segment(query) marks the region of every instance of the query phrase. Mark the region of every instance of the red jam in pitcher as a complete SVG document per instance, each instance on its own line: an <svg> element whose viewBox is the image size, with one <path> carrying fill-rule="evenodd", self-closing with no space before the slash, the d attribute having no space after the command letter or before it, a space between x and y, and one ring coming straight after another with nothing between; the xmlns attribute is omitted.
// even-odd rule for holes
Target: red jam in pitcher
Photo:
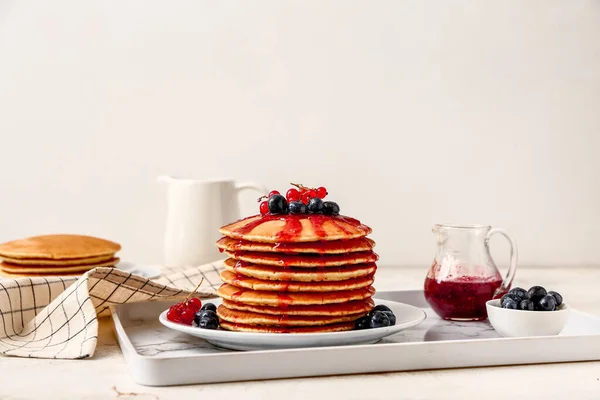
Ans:
<svg viewBox="0 0 600 400"><path fill-rule="evenodd" d="M433 310L443 319L463 321L487 319L486 301L501 296L508 291L513 280L516 268L516 243L509 233L501 229L492 229L488 226L476 226L436 225L433 230L436 236L437 250L434 262L429 271L424 283L425 298ZM507 238L511 244L511 265L504 281L490 255L488 242L493 233L499 233Z"/></svg>
<svg viewBox="0 0 600 400"><path fill-rule="evenodd" d="M502 281L501 277L483 278L464 276L453 280L439 282L435 279L430 278L426 278L424 287L426 299L436 313L441 317L445 319L466 320L479 320L488 318L485 303L494 297L496 290L502 285Z"/></svg>

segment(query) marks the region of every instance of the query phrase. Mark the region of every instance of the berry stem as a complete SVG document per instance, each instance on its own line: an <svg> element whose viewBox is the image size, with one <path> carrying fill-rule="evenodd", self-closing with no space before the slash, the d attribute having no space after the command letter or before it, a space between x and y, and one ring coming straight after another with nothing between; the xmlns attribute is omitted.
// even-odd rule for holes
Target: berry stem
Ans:
<svg viewBox="0 0 600 400"><path fill-rule="evenodd" d="M199 288L203 282L204 281L204 277L203 276L200 282L192 292L187 296L183 302L184 303L186 303L191 297Z"/></svg>
<svg viewBox="0 0 600 400"><path fill-rule="evenodd" d="M314 188L310 188L305 186L301 184L294 183L290 183L291 185L296 187L297 188L301 190L309 190L313 189L314 191Z"/></svg>

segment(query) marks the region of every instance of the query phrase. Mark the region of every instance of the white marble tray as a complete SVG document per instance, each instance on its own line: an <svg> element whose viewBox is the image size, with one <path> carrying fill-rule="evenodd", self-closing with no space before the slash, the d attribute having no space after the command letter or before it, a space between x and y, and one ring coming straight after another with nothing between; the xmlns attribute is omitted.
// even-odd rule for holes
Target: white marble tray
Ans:
<svg viewBox="0 0 600 400"><path fill-rule="evenodd" d="M284 350L234 351L215 347L201 339L166 328L158 320L158 315L172 304L168 302L152 302L125 304L112 308L116 336L135 381L141 385L156 386L331 375L484 366L600 360L600 318L572 310L567 326L559 336L528 338L501 338L487 322L452 322L441 320L425 303L422 291L377 292L377 298L404 302L424 309L429 317L419 325L384 339L376 344Z"/></svg>

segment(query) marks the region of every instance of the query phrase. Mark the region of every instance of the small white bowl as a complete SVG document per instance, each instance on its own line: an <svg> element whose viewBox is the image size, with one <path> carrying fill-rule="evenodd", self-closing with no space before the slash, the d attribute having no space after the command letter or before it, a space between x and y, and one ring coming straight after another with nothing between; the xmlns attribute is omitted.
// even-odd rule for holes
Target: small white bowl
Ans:
<svg viewBox="0 0 600 400"><path fill-rule="evenodd" d="M563 303L556 311L530 311L510 309L505 309L500 306L500 299L486 301L486 307L490 323L499 334L504 337L521 337L544 336L558 335L564 328L567 322L570 310L568 306Z"/></svg>

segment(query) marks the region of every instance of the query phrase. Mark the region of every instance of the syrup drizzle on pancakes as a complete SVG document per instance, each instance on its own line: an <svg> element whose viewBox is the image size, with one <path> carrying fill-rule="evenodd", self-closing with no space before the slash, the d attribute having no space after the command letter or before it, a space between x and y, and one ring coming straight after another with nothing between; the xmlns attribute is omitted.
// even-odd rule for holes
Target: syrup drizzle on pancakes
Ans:
<svg viewBox="0 0 600 400"><path fill-rule="evenodd" d="M245 239L250 236L256 230L262 226L274 222L283 222L283 225L277 223L277 229L269 233L269 237L262 238L277 243L288 243L310 241L322 241L357 238L366 236L373 231L369 227L363 224L358 220L350 217L339 215L333 216L314 214L302 214L270 215L254 216L242 219L221 228L220 232L226 236L239 239ZM302 221L307 221L311 228L310 230L314 236L307 240L303 237L308 233ZM336 228L338 235L333 235L329 232L332 226Z"/></svg>
<svg viewBox="0 0 600 400"><path fill-rule="evenodd" d="M268 214L239 220L220 229L224 237L217 242L219 249L231 257L225 261L226 270L221 275L223 282L217 293L225 300L219 308L223 329L263 332L292 333L348 330L353 328L353 321L363 316L373 308L372 296L376 293L373 284L378 255L372 251L375 242L366 237L372 230L356 219L341 215L303 214L272 215ZM301 322L302 326L292 325Z"/></svg>

